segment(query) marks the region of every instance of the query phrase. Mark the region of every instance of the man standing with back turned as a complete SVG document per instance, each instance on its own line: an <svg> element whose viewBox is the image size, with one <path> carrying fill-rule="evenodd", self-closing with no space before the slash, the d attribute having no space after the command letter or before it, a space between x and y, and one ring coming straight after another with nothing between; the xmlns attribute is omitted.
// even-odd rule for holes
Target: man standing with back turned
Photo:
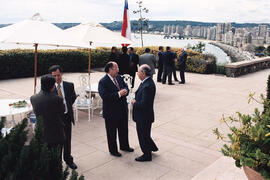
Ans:
<svg viewBox="0 0 270 180"><path fill-rule="evenodd" d="M65 133L66 139L64 143L64 160L68 166L72 169L77 169L77 165L73 162L73 158L71 155L71 137L72 127L71 122L74 126L74 119L73 110L72 106L76 99L76 96L73 83L64 81L62 80L63 70L59 65L54 65L49 68L49 73L53 75L55 78L56 82L55 84L56 88L54 92L54 93L63 98L63 100L65 107L65 111L62 117L62 119L65 125L64 129Z"/></svg>
<svg viewBox="0 0 270 180"><path fill-rule="evenodd" d="M122 155L118 151L116 137L118 130L118 135L120 146L120 150L133 153L134 149L130 148L128 138L128 112L127 101L126 97L128 94L128 88L123 79L118 73L119 72L118 65L114 62L111 61L106 64L105 69L106 75L99 81L98 90L101 97L103 101L103 116L105 120L105 124L107 136L108 147L109 151L112 156L120 157Z"/></svg>
<svg viewBox="0 0 270 180"><path fill-rule="evenodd" d="M151 137L151 128L152 124L154 121L154 101L156 90L156 88L153 80L151 77L151 68L147 65L143 65L139 67L138 74L139 79L142 81L141 84L136 92L135 96L135 100L132 101L133 107L133 119L136 123L137 134L138 136L140 146L143 153L143 155L139 157L138 157L134 160L141 162L147 161L151 161L152 159L152 151L156 152L158 149Z"/></svg>
<svg viewBox="0 0 270 180"><path fill-rule="evenodd" d="M41 78L41 91L37 94L33 95L30 99L33 107L34 112L37 118L41 117L42 118L43 118L44 139L47 144L48 148L52 151L56 151L58 146L62 151L62 149L64 142L65 137L64 132L64 124L61 117L63 116L65 108L64 109L63 98L60 97L54 94L53 92L55 88L55 79L52 75L48 74L47 75L43 75ZM62 152L59 154L61 159L62 159Z"/></svg>

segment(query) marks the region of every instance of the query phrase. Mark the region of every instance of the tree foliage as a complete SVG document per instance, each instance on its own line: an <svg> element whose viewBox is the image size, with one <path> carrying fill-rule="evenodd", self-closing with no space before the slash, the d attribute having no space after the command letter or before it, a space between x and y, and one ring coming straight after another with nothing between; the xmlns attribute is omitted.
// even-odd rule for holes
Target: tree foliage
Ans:
<svg viewBox="0 0 270 180"><path fill-rule="evenodd" d="M43 140L43 123L42 119L38 119L35 131L35 134L29 145L26 145L27 135L28 131L24 129L26 129L28 122L26 118L22 120L23 121L11 129L10 133L3 137L1 133L0 138L0 180L7 180L48 180L48 179L55 180L64 180L68 179L69 173L67 166L64 171L62 164L62 160L59 155L60 149L56 151L52 151L48 149L47 144ZM77 180L78 178L78 173L73 170L69 180ZM1 120L0 125L1 130L4 126L5 122ZM78 179L83 180L84 179L83 175Z"/></svg>

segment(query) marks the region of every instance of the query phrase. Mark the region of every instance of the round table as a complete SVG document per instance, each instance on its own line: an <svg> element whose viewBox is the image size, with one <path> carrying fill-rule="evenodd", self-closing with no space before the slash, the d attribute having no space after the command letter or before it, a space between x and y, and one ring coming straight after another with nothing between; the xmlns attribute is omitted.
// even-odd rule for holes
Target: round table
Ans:
<svg viewBox="0 0 270 180"><path fill-rule="evenodd" d="M3 118L1 117L7 118L5 117L11 116L12 118L13 123L15 124L14 115L21 114L19 115L26 114L32 111L32 107L30 101L26 99L27 105L26 107L20 107L16 108L12 106L10 106L8 105L19 101L23 101L23 99L0 99L0 117Z"/></svg>

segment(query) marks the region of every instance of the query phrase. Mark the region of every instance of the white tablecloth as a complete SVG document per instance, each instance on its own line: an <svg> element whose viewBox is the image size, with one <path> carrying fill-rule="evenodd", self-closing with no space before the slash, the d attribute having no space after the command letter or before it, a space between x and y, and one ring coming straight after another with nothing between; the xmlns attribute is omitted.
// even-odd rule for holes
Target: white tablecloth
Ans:
<svg viewBox="0 0 270 180"><path fill-rule="evenodd" d="M27 113L31 111L32 111L32 107L30 101L28 100L26 100L28 105L25 107L15 108L11 106L8 105L11 104L15 102L21 101L24 99L0 99L0 117L14 115L23 113Z"/></svg>

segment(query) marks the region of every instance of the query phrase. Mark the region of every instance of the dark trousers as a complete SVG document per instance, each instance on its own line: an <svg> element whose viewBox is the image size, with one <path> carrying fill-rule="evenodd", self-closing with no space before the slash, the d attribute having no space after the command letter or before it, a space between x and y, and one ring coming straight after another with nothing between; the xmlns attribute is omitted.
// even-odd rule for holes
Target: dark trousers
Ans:
<svg viewBox="0 0 270 180"><path fill-rule="evenodd" d="M172 73L175 81L178 81L176 73L176 69L175 64L172 68Z"/></svg>
<svg viewBox="0 0 270 180"><path fill-rule="evenodd" d="M64 128L65 135L64 150L63 149L64 153L64 160L67 164L72 163L73 163L73 157L71 155L71 138L72 126L70 118L68 114L65 114L63 117L63 121L65 125Z"/></svg>
<svg viewBox="0 0 270 180"><path fill-rule="evenodd" d="M185 70L180 70L180 74L181 82L184 83L185 83L185 75L184 74Z"/></svg>
<svg viewBox="0 0 270 180"><path fill-rule="evenodd" d="M168 66L164 66L164 70L162 71L164 71L163 75L162 82L164 85L166 83L167 75L168 77L168 82L169 84L172 83L172 67Z"/></svg>
<svg viewBox="0 0 270 180"><path fill-rule="evenodd" d="M151 156L151 151L158 149L156 145L151 137L151 129L152 123L150 122L136 122L136 125L137 133L139 141L140 147L145 156Z"/></svg>
<svg viewBox="0 0 270 180"><path fill-rule="evenodd" d="M127 118L120 117L119 119L115 119L105 118L105 125L106 129L108 146L109 152L113 153L118 151L116 137L118 131L118 135L120 147L121 149L125 149L129 148L128 135L128 118L126 117Z"/></svg>
<svg viewBox="0 0 270 180"><path fill-rule="evenodd" d="M157 80L158 82L162 82L163 66L162 62L161 64L160 62L158 65L158 71Z"/></svg>

